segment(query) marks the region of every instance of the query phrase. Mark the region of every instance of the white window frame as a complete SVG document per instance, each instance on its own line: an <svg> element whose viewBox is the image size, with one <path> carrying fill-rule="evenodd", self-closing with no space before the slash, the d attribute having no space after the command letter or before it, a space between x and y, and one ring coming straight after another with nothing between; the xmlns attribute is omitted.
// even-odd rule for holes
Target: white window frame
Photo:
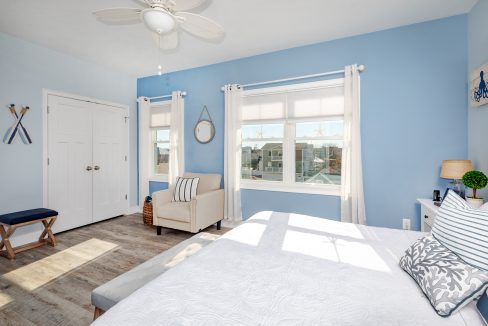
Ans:
<svg viewBox="0 0 488 326"><path fill-rule="evenodd" d="M284 124L283 147L283 181L255 181L241 178L241 188L246 189L285 192L313 194L336 196L341 196L341 185L301 183L295 181L296 166L295 165L295 141L297 140L295 131L296 123L304 122L335 121L345 118L343 115L336 115L319 118L309 118L285 120L268 120L240 121L241 125L278 124ZM268 94L306 90L317 88L344 86L344 78L330 80L281 86L249 90L243 91L243 97L250 96L256 96ZM246 139L246 141L262 141L281 140L281 138L271 139ZM320 140L322 140L330 137L321 137ZM307 138L310 141L313 137ZM240 169L239 173L242 173Z"/></svg>
<svg viewBox="0 0 488 326"><path fill-rule="evenodd" d="M147 126L147 132L149 132L149 138L150 142L149 147L149 154L147 158L148 162L146 164L150 166L150 171L148 181L151 182L169 182L169 174L155 174L155 169L154 144L157 143L156 138L156 130L169 130L171 140L171 132L170 127L154 128L150 128L150 126ZM150 107L154 106L167 105L171 105L172 101L159 101L157 102L151 103ZM171 153L171 141L169 141L169 147ZM170 158L171 160L171 155Z"/></svg>

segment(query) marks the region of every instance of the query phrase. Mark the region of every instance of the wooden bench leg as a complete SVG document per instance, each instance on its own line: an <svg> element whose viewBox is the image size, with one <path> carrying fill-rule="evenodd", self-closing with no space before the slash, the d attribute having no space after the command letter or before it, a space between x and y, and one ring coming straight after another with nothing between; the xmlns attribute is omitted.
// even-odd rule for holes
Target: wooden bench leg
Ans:
<svg viewBox="0 0 488 326"><path fill-rule="evenodd" d="M56 221L56 217L54 217L49 220L49 223L47 220L43 220L42 223L44 225L44 229L40 237L39 238L39 242L48 241L52 247L56 246L57 242L57 241L53 233L51 228L55 221ZM46 241L45 237L47 233L48 238Z"/></svg>
<svg viewBox="0 0 488 326"><path fill-rule="evenodd" d="M15 254L10 242L9 237L12 235L16 228L11 226L8 227L7 232L2 224L1 226L0 224L0 234L2 238L0 245L0 249L1 251L5 245L7 256L10 259L15 259Z"/></svg>
<svg viewBox="0 0 488 326"><path fill-rule="evenodd" d="M97 318L101 316L104 312L103 310L97 307L95 307L94 316L93 320L95 321Z"/></svg>

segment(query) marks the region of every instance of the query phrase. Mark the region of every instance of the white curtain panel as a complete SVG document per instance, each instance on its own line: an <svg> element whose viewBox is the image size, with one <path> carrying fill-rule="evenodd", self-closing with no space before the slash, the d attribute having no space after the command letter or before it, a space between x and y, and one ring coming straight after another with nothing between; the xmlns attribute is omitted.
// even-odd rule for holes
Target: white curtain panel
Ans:
<svg viewBox="0 0 488 326"><path fill-rule="evenodd" d="M224 155L224 176L225 198L224 217L230 221L237 221L242 220L240 185L241 151L240 138L241 138L240 121L242 102L242 88L238 85L225 85L225 132Z"/></svg>
<svg viewBox="0 0 488 326"><path fill-rule="evenodd" d="M341 215L341 221L359 224L366 224L366 218L363 187L361 148L360 113L360 78L357 65L354 65L345 67L345 83L344 87L345 99L344 126L344 141L342 155L342 172Z"/></svg>
<svg viewBox="0 0 488 326"><path fill-rule="evenodd" d="M168 180L170 185L176 183L176 178L184 173L184 99L181 91L173 91L172 94L171 108L170 141L170 149L169 172Z"/></svg>
<svg viewBox="0 0 488 326"><path fill-rule="evenodd" d="M145 97L139 97L137 101L138 103L139 125L139 150L140 148L139 157L139 204L142 208L144 203L145 198L149 193L149 185L148 183L150 171L149 160L145 159L150 155L149 151L150 133L143 131L148 131L148 127L150 123L150 100Z"/></svg>

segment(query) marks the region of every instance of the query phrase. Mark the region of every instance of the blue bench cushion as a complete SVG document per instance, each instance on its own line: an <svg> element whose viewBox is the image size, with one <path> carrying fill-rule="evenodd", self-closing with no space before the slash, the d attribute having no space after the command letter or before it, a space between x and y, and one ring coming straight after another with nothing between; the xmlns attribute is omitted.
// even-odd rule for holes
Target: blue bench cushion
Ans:
<svg viewBox="0 0 488 326"><path fill-rule="evenodd" d="M0 223L9 225L13 225L45 218L50 217L57 216L58 212L50 209L42 208L33 209L1 215L0 216Z"/></svg>

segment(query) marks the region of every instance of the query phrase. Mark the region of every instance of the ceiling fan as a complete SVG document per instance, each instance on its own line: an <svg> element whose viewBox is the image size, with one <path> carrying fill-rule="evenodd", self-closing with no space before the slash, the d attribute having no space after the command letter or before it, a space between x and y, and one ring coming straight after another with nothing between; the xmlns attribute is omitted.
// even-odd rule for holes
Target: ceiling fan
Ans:
<svg viewBox="0 0 488 326"><path fill-rule="evenodd" d="M144 8L112 8L100 10L93 12L94 16L101 22L113 25L124 24L131 24L143 22L150 31L155 33L161 49L166 50L175 49L178 45L178 30L179 28L197 37L208 40L220 40L224 35L224 30L222 26L214 21L203 16L185 11L197 8L208 0L135 0L144 6Z"/></svg>

